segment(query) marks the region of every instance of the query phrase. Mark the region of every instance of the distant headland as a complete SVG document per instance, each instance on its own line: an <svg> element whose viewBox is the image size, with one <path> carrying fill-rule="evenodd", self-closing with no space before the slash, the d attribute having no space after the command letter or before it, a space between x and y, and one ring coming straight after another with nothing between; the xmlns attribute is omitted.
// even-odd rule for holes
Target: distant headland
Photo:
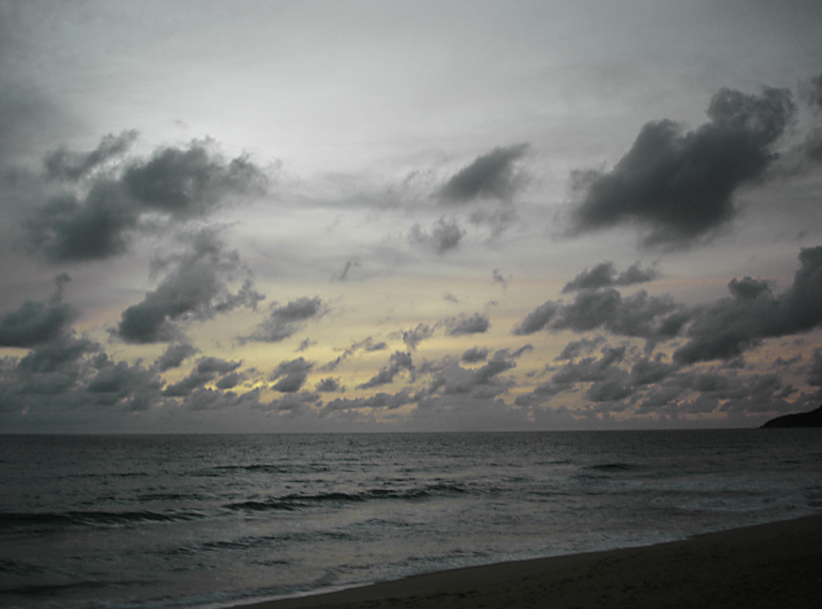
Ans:
<svg viewBox="0 0 822 609"><path fill-rule="evenodd" d="M807 427L822 427L822 405L820 407L812 411L805 412L780 416L770 420L762 425L763 428L784 428Z"/></svg>

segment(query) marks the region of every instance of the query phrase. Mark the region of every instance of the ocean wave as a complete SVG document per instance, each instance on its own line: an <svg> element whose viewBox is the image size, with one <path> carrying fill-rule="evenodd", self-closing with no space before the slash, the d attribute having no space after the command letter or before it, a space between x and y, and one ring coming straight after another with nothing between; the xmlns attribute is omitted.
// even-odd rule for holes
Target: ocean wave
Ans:
<svg viewBox="0 0 822 609"><path fill-rule="evenodd" d="M203 517L200 513L191 511L178 511L166 513L155 512L146 510L120 512L96 511L78 511L42 513L10 513L0 514L0 530L31 531L55 530L66 528L91 527L119 527L145 523L166 523L192 520Z"/></svg>
<svg viewBox="0 0 822 609"><path fill-rule="evenodd" d="M224 504L224 508L234 511L260 512L281 510L286 511L291 511L324 505L334 505L384 500L414 501L426 499L436 495L453 495L464 494L469 492L458 485L441 483L406 490L376 489L355 493L336 492L313 494L292 494L264 500L251 500L235 502Z"/></svg>

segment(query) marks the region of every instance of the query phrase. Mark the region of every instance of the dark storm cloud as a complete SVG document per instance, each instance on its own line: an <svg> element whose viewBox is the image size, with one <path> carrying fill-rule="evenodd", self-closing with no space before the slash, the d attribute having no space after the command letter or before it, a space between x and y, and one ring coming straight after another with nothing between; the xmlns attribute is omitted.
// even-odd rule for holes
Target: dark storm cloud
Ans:
<svg viewBox="0 0 822 609"><path fill-rule="evenodd" d="M242 339L266 342L279 342L291 336L302 328L305 322L313 318L322 316L328 311L325 303L318 297L311 298L303 297L279 307L277 302L271 303L269 317L257 327L251 335Z"/></svg>
<svg viewBox="0 0 822 609"><path fill-rule="evenodd" d="M681 363L691 363L716 359L726 359L737 356L763 339L784 336L810 330L822 325L822 246L800 249L800 267L795 275L793 285L781 295L774 295L766 282L751 279L733 280L728 285L733 296L696 309L693 319L686 332L689 341L674 353L675 360Z"/></svg>
<svg viewBox="0 0 822 609"><path fill-rule="evenodd" d="M430 234L422 228L419 224L415 224L412 228L409 237L412 243L417 243L425 245L433 249L436 253L441 255L446 252L457 248L465 233L456 220L452 219L440 218L434 225L431 230Z"/></svg>
<svg viewBox="0 0 822 609"><path fill-rule="evenodd" d="M444 323L447 329L447 333L452 336L458 336L470 334L485 333L490 326L488 317L479 313L476 313L469 317L464 315L454 318L447 319Z"/></svg>
<svg viewBox="0 0 822 609"><path fill-rule="evenodd" d="M185 359L195 354L199 350L188 343L183 342L170 344L164 353L155 360L154 366L158 371L163 372L173 368L179 367Z"/></svg>
<svg viewBox="0 0 822 609"><path fill-rule="evenodd" d="M485 348L474 347L465 351L462 355L460 360L466 363L474 363L486 360L489 354L489 350Z"/></svg>
<svg viewBox="0 0 822 609"><path fill-rule="evenodd" d="M377 375L373 377L366 382L358 386L358 389L365 389L387 384L392 383L396 375L404 371L414 373L414 367L411 354L397 351L390 356L389 365L380 369Z"/></svg>
<svg viewBox="0 0 822 609"><path fill-rule="evenodd" d="M657 278L659 274L656 269L645 269L636 263L618 275L612 262L603 262L590 269L586 269L563 287L562 293L566 293L588 289L596 289L604 287L623 286L647 282Z"/></svg>
<svg viewBox="0 0 822 609"><path fill-rule="evenodd" d="M683 246L706 236L729 220L736 213L731 197L739 186L761 177L775 156L770 147L785 130L796 110L790 91L765 87L759 97L723 88L712 99L707 111L710 121L692 132L683 133L678 125L668 120L648 123L643 127L633 145L610 172L587 171L575 174L575 190L582 194L572 211L571 233L576 234L623 224L639 224L645 232L643 243L647 245Z"/></svg>
<svg viewBox="0 0 822 609"><path fill-rule="evenodd" d="M513 194L520 185L521 178L516 169L516 162L528 151L528 144L518 144L513 146L496 148L490 152L477 158L473 162L454 174L442 188L440 194L445 201L460 203L468 202L477 199L490 198L506 200Z"/></svg>
<svg viewBox="0 0 822 609"><path fill-rule="evenodd" d="M135 130L128 130L116 135L110 134L104 137L96 149L87 153L76 152L61 148L47 155L44 161L44 165L49 178L70 181L76 181L96 168L110 160L118 157L125 153L137 139L139 133Z"/></svg>
<svg viewBox="0 0 822 609"><path fill-rule="evenodd" d="M144 227L148 214L157 214L179 223L204 216L227 203L231 198L264 192L268 181L261 170L243 156L227 161L214 151L211 142L193 141L187 149L169 148L158 151L148 160L120 161L108 168L136 138L136 132L128 131L116 136L108 135L95 150L87 153L72 152L62 149L46 157L45 164L48 177L62 185L62 192L52 196L23 223L30 247L53 262L101 260L124 253L133 234Z"/></svg>
<svg viewBox="0 0 822 609"><path fill-rule="evenodd" d="M177 322L208 319L219 313L224 313L241 306L254 309L263 296L256 292L249 277L235 294L230 291L229 284L238 275L248 275L247 270L242 265L236 252L226 250L225 245L213 231L203 230L192 237L189 250L164 262L167 269L165 277L157 289L147 294L142 302L128 308L122 313L121 320L115 333L125 341L135 343L149 343L172 340L179 336Z"/></svg>
<svg viewBox="0 0 822 609"><path fill-rule="evenodd" d="M312 370L314 363L307 361L301 357L293 360L281 362L268 379L272 381L279 380L272 388L277 391L285 393L294 393L300 390L307 378L308 373Z"/></svg>

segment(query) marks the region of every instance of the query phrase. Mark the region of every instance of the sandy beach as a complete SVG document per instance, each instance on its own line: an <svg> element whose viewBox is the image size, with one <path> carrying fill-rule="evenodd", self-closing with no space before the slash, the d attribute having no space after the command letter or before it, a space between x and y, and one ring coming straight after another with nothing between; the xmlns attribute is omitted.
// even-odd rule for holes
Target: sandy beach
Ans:
<svg viewBox="0 0 822 609"><path fill-rule="evenodd" d="M659 545L507 563L433 573L327 594L247 605L243 609L316 609L327 608L366 609L413 608L421 609L450 608L480 609L547 607L554 609L599 607L640 609L645 608L819 608L822 579L822 513L796 519L714 533Z"/></svg>

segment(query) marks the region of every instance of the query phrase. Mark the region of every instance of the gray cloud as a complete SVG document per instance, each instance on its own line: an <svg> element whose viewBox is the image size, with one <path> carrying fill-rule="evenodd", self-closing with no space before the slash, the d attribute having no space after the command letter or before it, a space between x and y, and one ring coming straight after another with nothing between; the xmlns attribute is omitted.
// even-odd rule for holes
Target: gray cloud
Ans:
<svg viewBox="0 0 822 609"><path fill-rule="evenodd" d="M241 364L241 362L232 362L213 357L204 357L199 359L195 368L189 375L180 381L167 387L162 393L169 397L184 397L190 395L195 389L199 388L212 381L219 375L226 375L236 370Z"/></svg>
<svg viewBox="0 0 822 609"><path fill-rule="evenodd" d="M507 284L505 279L501 273L499 269L496 268L492 270L492 277L494 282L500 283L503 289L507 290Z"/></svg>
<svg viewBox="0 0 822 609"><path fill-rule="evenodd" d="M524 318L522 322L512 331L517 335L527 335L532 334L548 326L558 311L558 305L552 301L548 301L538 307Z"/></svg>
<svg viewBox="0 0 822 609"><path fill-rule="evenodd" d="M107 361L98 371L96 375L87 385L86 390L95 404L110 406L123 402L129 403L129 410L136 411L148 409L157 400L161 382L152 371L146 369L139 365L130 366L125 362L112 363Z"/></svg>
<svg viewBox="0 0 822 609"><path fill-rule="evenodd" d="M249 275L240 262L236 252L225 250L225 245L212 230L203 230L192 236L189 250L164 262L170 269L157 289L147 294L141 303L128 307L123 313L115 334L127 342L148 343L172 340L180 337L177 323L192 319L201 320L210 318L219 313L224 313L240 306L256 308L257 302L263 298L254 288L251 279L247 278L236 293L230 292L229 283L238 274Z"/></svg>
<svg viewBox="0 0 822 609"><path fill-rule="evenodd" d="M644 289L625 299L615 288L609 288L579 290L573 302L565 304L549 301L541 305L526 317L512 332L519 335L531 334L544 329L582 332L603 329L617 335L646 338L648 350L657 343L677 336L690 318L689 308L676 302L669 296L649 296Z"/></svg>
<svg viewBox="0 0 822 609"><path fill-rule="evenodd" d="M243 156L227 161L213 151L210 142L192 142L187 149L168 148L157 151L150 160L122 161L98 173L94 170L119 157L136 138L136 132L128 131L117 136L109 135L92 152L80 153L61 149L47 156L45 162L47 177L62 184L62 192L53 196L23 223L29 246L52 262L101 260L124 253L133 234L146 226L147 214L158 213L177 223L203 216L224 205L233 197L263 192L267 186L267 179L261 170Z"/></svg>
<svg viewBox="0 0 822 609"><path fill-rule="evenodd" d="M380 369L377 375L373 377L366 382L358 386L360 390L391 383L394 379L396 375L404 371L414 372L414 366L412 360L411 354L397 351L390 356L389 365Z"/></svg>
<svg viewBox="0 0 822 609"><path fill-rule="evenodd" d="M154 366L158 371L163 372L173 368L179 367L185 359L195 354L199 350L188 343L182 342L169 344L165 352L154 361Z"/></svg>
<svg viewBox="0 0 822 609"><path fill-rule="evenodd" d="M813 386L822 387L822 349L815 349L813 356L813 360L811 364L808 376L808 383Z"/></svg>
<svg viewBox="0 0 822 609"><path fill-rule="evenodd" d="M769 148L785 130L796 110L790 91L765 87L759 97L723 88L712 98L708 110L709 122L691 132L683 133L678 125L668 120L649 123L643 127L632 147L610 172L588 171L574 174L575 190L582 194L572 211L571 235L623 224L637 223L645 230L644 245L682 246L706 236L730 220L736 212L732 200L733 193L742 184L761 177L775 156Z"/></svg>
<svg viewBox="0 0 822 609"><path fill-rule="evenodd" d="M574 359L584 354L585 355L589 354L598 346L605 342L606 339L602 336L597 336L592 339L588 339L584 338L579 340L570 342L565 346L560 354L554 360L569 360Z"/></svg>
<svg viewBox="0 0 822 609"><path fill-rule="evenodd" d="M323 379L316 384L315 389L318 392L340 392L344 391L344 387L342 387L340 383L338 378L328 377Z"/></svg>
<svg viewBox="0 0 822 609"><path fill-rule="evenodd" d="M108 161L119 157L125 153L137 139L139 133L135 130L128 130L116 135L110 134L104 137L96 149L87 153L76 152L61 148L47 155L44 161L44 165L49 178L70 181L76 181Z"/></svg>
<svg viewBox="0 0 822 609"><path fill-rule="evenodd" d="M639 263L636 263L618 275L612 262L604 262L597 265L590 270L586 269L563 287L562 293L566 293L588 289L596 289L604 287L623 286L647 282L657 278L659 274L656 269L646 269L641 267Z"/></svg>
<svg viewBox="0 0 822 609"><path fill-rule="evenodd" d="M300 390L307 378L308 373L312 370L314 363L307 361L301 357L293 360L281 362L276 370L274 370L269 378L272 381L279 379L279 381L271 388L277 391L285 393L294 393Z"/></svg>
<svg viewBox="0 0 822 609"><path fill-rule="evenodd" d="M570 303L547 301L532 312L514 329L514 334L530 334L543 329L583 332L604 329L615 335L645 338L647 352L657 343L678 337L685 337L689 341L674 352L674 359L679 364L735 358L764 339L789 335L814 329L822 325L822 246L801 249L799 256L800 264L792 286L781 295L774 295L768 282L747 277L732 280L727 284L732 296L706 305L689 307L675 301L669 296L650 296L643 290L625 298L615 288L581 289ZM558 359L571 359L577 355L579 347L589 347L586 343L568 344ZM579 283L592 277L592 272L585 272L574 281ZM603 281L597 280L592 284L600 285Z"/></svg>
<svg viewBox="0 0 822 609"><path fill-rule="evenodd" d="M277 302L271 303L269 317L257 327L251 335L242 339L267 342L279 342L291 336L302 328L305 322L312 318L323 316L328 311L325 303L318 297L311 298L303 297L279 307Z"/></svg>
<svg viewBox="0 0 822 609"><path fill-rule="evenodd" d="M813 329L822 325L822 246L800 249L800 267L795 275L793 285L781 295L775 296L766 282L751 279L733 280L728 285L733 296L696 309L692 321L685 332L690 341L674 352L675 361L689 363L734 357L766 338L779 337Z"/></svg>
<svg viewBox="0 0 822 609"><path fill-rule="evenodd" d="M447 333L452 336L458 336L472 334L483 333L487 331L490 326L488 317L479 313L476 313L470 317L463 315L445 320L445 325L447 329Z"/></svg>
<svg viewBox="0 0 822 609"><path fill-rule="evenodd" d="M75 308L61 300L62 287L68 279L68 275L62 274L55 279L58 289L57 294L48 302L25 301L18 309L6 313L0 316L0 347L29 347L49 342L67 334L71 324L79 315Z"/></svg>
<svg viewBox="0 0 822 609"><path fill-rule="evenodd" d="M326 416L332 413L343 411L348 411L363 408L384 408L388 410L394 410L412 402L415 400L407 389L404 389L395 394L389 394L382 392L370 397L358 398L337 398L328 402L323 408L320 416Z"/></svg>
<svg viewBox="0 0 822 609"><path fill-rule="evenodd" d="M461 356L460 360L466 363L474 363L486 360L489 353L489 349L483 348L474 347L467 350Z"/></svg>
<svg viewBox="0 0 822 609"><path fill-rule="evenodd" d="M438 254L443 254L446 252L457 248L465 233L458 223L455 219L447 219L443 217L438 220L432 228L430 234L423 229L419 224L415 224L412 228L409 237L412 242L422 244L431 248Z"/></svg>
<svg viewBox="0 0 822 609"><path fill-rule="evenodd" d="M371 352L383 350L387 348L387 344L383 341L377 342L370 336L363 340L355 343L345 349L342 355L338 357L333 361L324 365L319 369L325 372L329 372L334 370L344 361L360 350Z"/></svg>
<svg viewBox="0 0 822 609"><path fill-rule="evenodd" d="M420 342L433 336L436 328L427 324L421 323L414 328L410 330L402 332L402 339L406 346L413 351L418 346Z"/></svg>
<svg viewBox="0 0 822 609"><path fill-rule="evenodd" d="M516 162L528 151L528 144L518 144L513 146L496 148L490 152L477 158L471 163L452 176L441 189L440 194L445 201L460 203L468 202L477 199L489 198L506 200L517 190L522 180L522 175L516 171Z"/></svg>
<svg viewBox="0 0 822 609"><path fill-rule="evenodd" d="M263 172L245 157L238 157L227 162L210 150L210 141L192 141L188 149L168 148L156 151L150 160L133 164L127 168L122 178L122 183L127 194L146 209L163 212L182 219L204 215L223 202L224 197L264 191L266 181Z"/></svg>

